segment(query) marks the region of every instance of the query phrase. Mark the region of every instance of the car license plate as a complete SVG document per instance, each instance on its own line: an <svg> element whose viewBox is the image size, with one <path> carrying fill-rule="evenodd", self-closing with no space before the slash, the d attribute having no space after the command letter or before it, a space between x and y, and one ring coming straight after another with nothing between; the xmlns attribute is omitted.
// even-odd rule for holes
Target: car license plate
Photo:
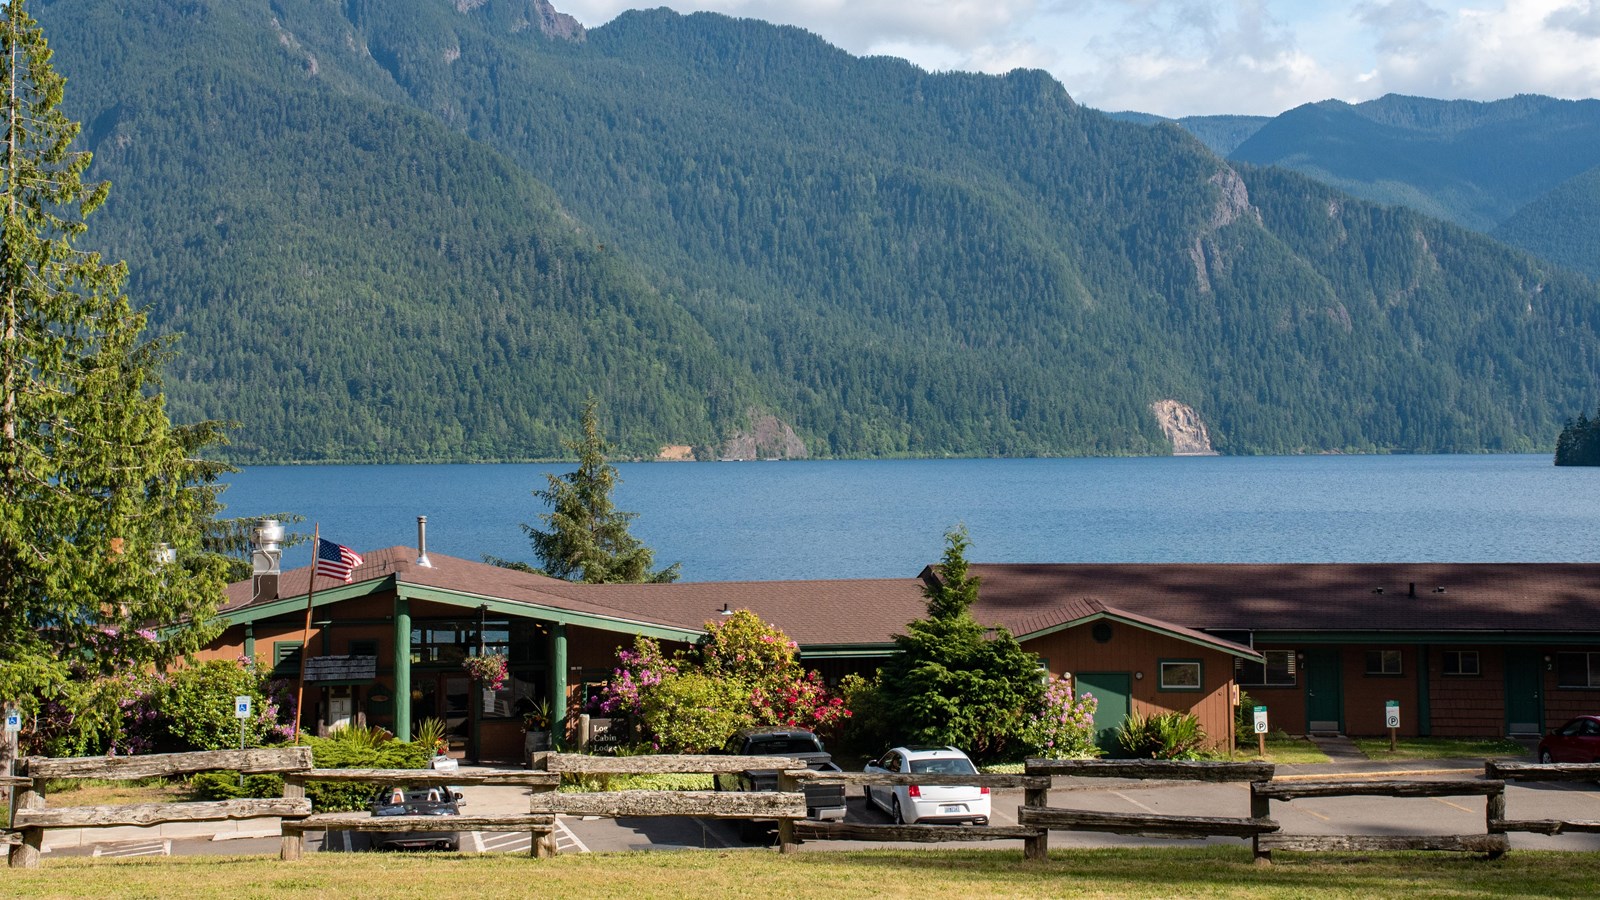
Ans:
<svg viewBox="0 0 1600 900"><path fill-rule="evenodd" d="M966 807L963 805L950 805L941 807L941 814L957 814L966 812Z"/></svg>

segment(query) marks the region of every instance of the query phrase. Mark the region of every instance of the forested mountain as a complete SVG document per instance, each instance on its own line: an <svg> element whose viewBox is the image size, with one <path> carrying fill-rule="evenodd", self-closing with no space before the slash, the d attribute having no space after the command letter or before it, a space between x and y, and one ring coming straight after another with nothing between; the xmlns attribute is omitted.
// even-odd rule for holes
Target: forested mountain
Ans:
<svg viewBox="0 0 1600 900"><path fill-rule="evenodd" d="M1600 201L1593 188L1600 176L1600 100L1568 101L1529 94L1492 102L1452 101L1391 95L1355 105L1331 100L1302 106L1252 126L1249 117L1193 117L1175 121L1232 161L1291 168L1363 199L1404 206L1499 238L1562 265L1600 277ZM1230 136L1248 135L1229 145Z"/></svg>
<svg viewBox="0 0 1600 900"><path fill-rule="evenodd" d="M1170 123L1189 131L1217 155L1227 157L1237 147L1251 137L1272 119L1265 116L1233 115L1188 116L1175 119L1149 114L1130 111L1108 112L1115 119L1147 125Z"/></svg>
<svg viewBox="0 0 1600 900"><path fill-rule="evenodd" d="M113 198L90 234L132 268L131 290L161 327L187 333L166 385L177 418L237 418L237 459L491 459L556 455L588 391L601 397L606 433L635 454L672 442L714 446L765 413L792 424L815 455L1166 453L1150 404L1171 398L1195 407L1222 452L1459 451L1549 448L1567 411L1591 403L1600 318L1594 286L1481 236L1407 211L1380 209L1288 172L1228 166L1181 129L1139 127L1079 106L1045 73L929 74L896 59L857 59L798 29L706 14L631 12L587 34L538 0L348 0L61 0L37 6L96 161L90 174L114 181Z"/></svg>

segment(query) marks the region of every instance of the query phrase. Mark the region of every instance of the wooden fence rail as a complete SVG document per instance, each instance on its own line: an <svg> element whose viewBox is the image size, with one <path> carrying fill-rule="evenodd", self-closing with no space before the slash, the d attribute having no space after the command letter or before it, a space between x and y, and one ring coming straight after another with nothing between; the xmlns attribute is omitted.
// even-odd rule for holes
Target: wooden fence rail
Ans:
<svg viewBox="0 0 1600 900"><path fill-rule="evenodd" d="M1142 760L1028 760L1023 774L981 775L829 773L806 770L803 761L791 758L678 755L599 757L562 753L535 753L532 771L443 772L426 769L313 769L309 747L123 757L21 760L21 774L0 782L18 788L11 831L0 830L0 847L9 846L11 866L36 866L46 829L272 818L280 820L283 860L300 859L308 831L359 830L374 832L432 830L443 824L438 817L375 817L366 813L313 813L305 792L308 784L365 782L430 786L504 785L528 787L530 799L527 812L449 817L450 829L531 832L534 856L553 856L555 815L674 816L777 820L781 852L793 852L801 840L833 840L931 842L1022 839L1025 859L1047 859L1049 830L1074 830L1179 838L1222 836L1251 838L1256 859L1269 862L1272 850L1315 851L1449 850L1502 855L1509 847L1507 832L1600 833L1600 822L1507 818L1505 803L1506 781L1600 781L1600 765L1541 765L1488 761L1484 780L1273 781L1274 766L1264 763L1219 763ZM804 785L965 785L1024 790L1016 826L881 825L806 821ZM1346 796L1409 798L1485 796L1486 833L1458 835L1286 835L1271 817L1271 802ZM1185 816L1114 813L1050 807L1049 796L1055 777L1250 783L1249 817ZM284 775L283 797L206 802L51 808L46 804L46 780L52 778L128 779L177 775L220 769ZM561 776L679 773L734 773L750 769L778 770L780 789L774 792L704 791L617 791L559 794Z"/></svg>
<svg viewBox="0 0 1600 900"><path fill-rule="evenodd" d="M1600 781L1600 764L1541 764L1513 763L1490 760L1486 762L1486 777L1490 779L1525 781ZM1556 835L1566 833L1600 833L1600 821L1586 820L1508 819L1503 797L1501 803L1490 808L1488 828L1491 833L1523 832Z"/></svg>
<svg viewBox="0 0 1600 900"><path fill-rule="evenodd" d="M1201 838L1215 836L1254 837L1281 827L1253 802L1250 818L1200 817L1151 814L1124 814L1049 807L1048 785L1027 789L1018 816L1019 825L1040 828L1039 836L1025 840L1024 859L1046 859L1048 855L1048 830L1090 831L1164 838ZM1066 760L1028 759L1024 769L1029 776L1193 781L1210 783L1231 782L1263 782L1272 778L1276 769L1272 763L1151 760Z"/></svg>
<svg viewBox="0 0 1600 900"><path fill-rule="evenodd" d="M1496 779L1480 781L1456 780L1432 781L1411 780L1278 782L1252 783L1251 788L1252 814L1266 816L1271 800L1292 801L1297 799L1349 796L1376 796L1400 798L1426 798L1460 796L1484 796L1486 800L1486 833L1461 835L1293 835L1263 833L1253 838L1253 854L1258 861L1270 862L1272 851L1378 851L1407 850L1481 852L1497 858L1509 849L1509 840L1494 828L1496 818L1503 818L1505 781Z"/></svg>
<svg viewBox="0 0 1600 900"><path fill-rule="evenodd" d="M283 797L277 798L158 804L107 805L50 809L47 804L46 785L49 779L99 778L117 780L176 776L223 769L244 773L289 772L311 769L312 757L309 747L160 754L130 757L28 758L20 762L25 782L17 791L11 826L21 835L9 851L9 865L27 869L38 866L45 830L52 828L160 825L171 822L243 820L269 817L298 818L311 814L310 803L286 781Z"/></svg>

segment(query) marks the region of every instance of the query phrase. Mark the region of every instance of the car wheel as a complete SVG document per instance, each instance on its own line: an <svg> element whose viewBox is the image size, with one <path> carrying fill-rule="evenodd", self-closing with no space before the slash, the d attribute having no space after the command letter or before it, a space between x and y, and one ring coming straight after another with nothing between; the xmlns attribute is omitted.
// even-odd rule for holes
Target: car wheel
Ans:
<svg viewBox="0 0 1600 900"><path fill-rule="evenodd" d="M1544 750L1540 752L1540 763L1549 764L1553 762L1553 757L1549 750Z"/></svg>
<svg viewBox="0 0 1600 900"><path fill-rule="evenodd" d="M894 823L902 825L907 824L904 815L898 796L895 796L892 803L892 816Z"/></svg>

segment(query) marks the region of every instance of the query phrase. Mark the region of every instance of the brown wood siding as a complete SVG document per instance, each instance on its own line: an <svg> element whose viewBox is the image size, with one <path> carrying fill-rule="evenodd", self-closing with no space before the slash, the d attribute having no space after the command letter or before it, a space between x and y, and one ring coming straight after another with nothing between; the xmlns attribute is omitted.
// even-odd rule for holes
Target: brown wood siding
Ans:
<svg viewBox="0 0 1600 900"><path fill-rule="evenodd" d="M1503 735L1505 731L1505 677L1503 648L1450 645L1429 648L1429 692L1433 735L1441 737L1482 737ZM1477 676L1444 675L1443 658L1445 650L1474 650L1478 652L1481 674Z"/></svg>
<svg viewBox="0 0 1600 900"><path fill-rule="evenodd" d="M1544 712L1544 731L1548 733L1576 716L1600 714L1600 688L1562 688L1557 686L1558 680L1552 666L1548 665L1543 680ZM1595 648L1560 648L1590 652L1596 652ZM1543 652L1553 657L1559 649L1552 648Z"/></svg>
<svg viewBox="0 0 1600 900"><path fill-rule="evenodd" d="M1252 705L1267 706L1269 727L1273 733L1281 731L1287 734L1299 735L1307 732L1305 687L1300 655L1304 650L1283 645L1270 645L1262 644L1256 649L1278 651L1289 650L1297 653L1296 666L1296 684L1292 686L1241 686L1241 690L1248 694Z"/></svg>
<svg viewBox="0 0 1600 900"><path fill-rule="evenodd" d="M1418 735L1417 673L1418 653L1414 646L1387 644L1375 644L1364 646L1346 646L1341 653L1345 731L1352 736L1383 736L1389 734L1385 726L1385 701L1399 700L1402 726L1398 734L1412 736ZM1401 675L1366 675L1366 653L1370 650L1401 650Z"/></svg>
<svg viewBox="0 0 1600 900"><path fill-rule="evenodd" d="M1092 638L1093 623L1030 640L1023 646L1044 659L1052 675L1059 677L1065 672L1127 672L1133 678L1130 702L1133 711L1149 714L1177 711L1196 715L1212 747L1225 750L1232 745L1232 710L1230 700L1233 672L1233 656L1125 623L1113 622L1111 640L1102 644ZM1160 690L1160 661L1200 660L1202 669L1203 688L1197 691Z"/></svg>

